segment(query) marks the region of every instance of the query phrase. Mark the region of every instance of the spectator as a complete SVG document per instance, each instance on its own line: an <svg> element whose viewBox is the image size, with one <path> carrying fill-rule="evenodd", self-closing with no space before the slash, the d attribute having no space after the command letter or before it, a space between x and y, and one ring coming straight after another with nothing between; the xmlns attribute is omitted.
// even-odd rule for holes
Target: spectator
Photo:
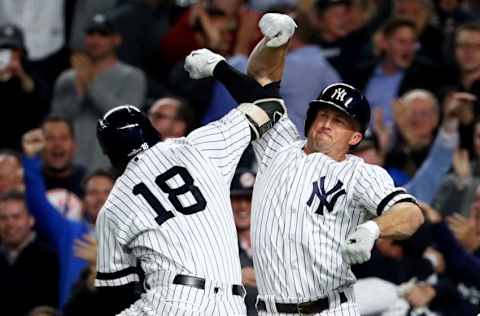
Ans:
<svg viewBox="0 0 480 316"><path fill-rule="evenodd" d="M256 284L255 273L253 268L252 247L250 232L251 218L251 202L253 187L255 180L255 174L247 169L238 169L235 174L231 185L230 194L235 223L239 241L240 261L242 269L242 282L248 292L245 298L245 303L247 307L247 316L257 315L255 305L258 292Z"/></svg>
<svg viewBox="0 0 480 316"><path fill-rule="evenodd" d="M415 23L407 19L397 18L393 18L385 23L382 28L379 37L378 44L381 53L378 59L372 63L358 67L350 81L358 88L365 91L366 96L374 110L380 108L382 109L384 122L391 129L393 125L393 103L396 98L409 90L419 88L428 90L435 93L441 84L441 77L431 63L416 56L415 44L417 39Z"/></svg>
<svg viewBox="0 0 480 316"><path fill-rule="evenodd" d="M444 119L435 137L427 156L411 178L404 173L401 169L392 168L386 169L398 185L403 185L409 193L414 194L418 200L431 203L440 188L444 177L450 169L454 160L454 153L458 145L458 130L457 126L459 113L458 109L463 106L461 102L464 96L458 93L454 98L447 100L444 106ZM385 168L385 157L386 151L384 146L382 147L380 139L377 132L370 130L366 134L365 139L351 152L361 157L368 163L381 165ZM433 96L424 90L415 90L410 93L410 100L416 97L426 97L425 101L432 100ZM403 129L412 128L407 127L405 123L401 123ZM404 104L398 104L399 107L405 108ZM404 121L404 119L400 119L397 121Z"/></svg>
<svg viewBox="0 0 480 316"><path fill-rule="evenodd" d="M176 138L185 136L193 129L194 123L194 117L193 112L186 100L181 97L171 95L163 97L155 101L152 106L148 110L148 116L154 127L159 133L163 141L165 138Z"/></svg>
<svg viewBox="0 0 480 316"><path fill-rule="evenodd" d="M384 11L388 10L389 1L380 1L373 5L366 3L369 1L349 0L316 0L312 8L308 9L301 9L310 17L317 35L317 42L323 50L323 54L327 60L339 73L343 79L349 78L351 73L356 65L360 63L365 62L365 58L371 59L372 55L371 44L371 38L373 33L384 20L385 16Z"/></svg>
<svg viewBox="0 0 480 316"><path fill-rule="evenodd" d="M85 44L84 40L85 36L85 30L87 26L95 14L102 12L109 12L115 7L117 0L104 0L100 1L96 0L84 0L80 1L75 1L72 17L72 22L69 39L69 46L72 52L80 52L85 50Z"/></svg>
<svg viewBox="0 0 480 316"><path fill-rule="evenodd" d="M432 23L434 12L433 4L431 0L394 0L394 17L406 18L411 20L415 23L419 45L417 55L431 60L438 65L442 64L443 58L443 35L440 29Z"/></svg>
<svg viewBox="0 0 480 316"><path fill-rule="evenodd" d="M18 27L13 24L2 24L0 27L0 95L2 95L2 102L7 105L3 107L2 114L3 118L0 125L0 148L8 148L20 150L21 140L21 136L28 130L37 127L48 112L48 101L45 89L45 85L38 77L33 75L29 69L28 54L24 41L23 33ZM15 125L10 124L14 121Z"/></svg>
<svg viewBox="0 0 480 316"><path fill-rule="evenodd" d="M231 56L237 49L237 38L242 35L242 24L247 23L256 25L259 19L259 15L255 12L243 6L244 0L213 0L207 4L203 1L199 1L186 11L172 28L160 41L162 55L171 66L181 61L193 50L206 47L224 56ZM252 30L254 34L249 34L250 40L246 54L247 55L260 38L260 33L257 27Z"/></svg>
<svg viewBox="0 0 480 316"><path fill-rule="evenodd" d="M61 316L59 312L53 308L52 308L48 306L39 306L30 311L27 316Z"/></svg>
<svg viewBox="0 0 480 316"><path fill-rule="evenodd" d="M480 263L479 252L472 253L462 245L461 240L459 241L456 227L452 230L447 225L438 211L432 208L428 205L422 205L426 217L433 225L433 236L436 248L442 253L445 259L446 270L448 274L456 283L457 288L461 298L456 307L455 311L455 315L477 315L480 311L479 299L480 285L480 275L478 272L480 268ZM476 206L472 206L469 226L474 228L472 232L476 235L477 242L478 244L479 230L480 209L477 204Z"/></svg>
<svg viewBox="0 0 480 316"><path fill-rule="evenodd" d="M460 124L461 147L467 149L471 157L475 156L472 136L474 127L475 119L480 113L480 22L469 22L458 27L455 38L455 62L457 66L452 75L448 77L452 80L446 90L457 92L467 92L473 94L476 98L474 107L465 107Z"/></svg>
<svg viewBox="0 0 480 316"><path fill-rule="evenodd" d="M58 259L55 253L37 240L33 228L35 221L29 212L25 203L25 196L21 193L11 192L3 195L0 199L0 238L1 242L0 259L0 296L2 300L2 314L12 316L23 316L34 307L42 305L57 306L58 302Z"/></svg>
<svg viewBox="0 0 480 316"><path fill-rule="evenodd" d="M146 88L146 82L143 73L139 70L123 63L118 60L115 51L121 41L121 37L117 32L112 22L104 15L94 15L87 28L85 41L87 56L77 55L72 56L73 68L63 73L56 82L52 107L52 114L64 117L73 121L76 134L80 136L77 140L78 146L76 161L91 170L103 167L107 168L109 164L102 152L95 136L96 124L101 115L119 104L141 104L144 100Z"/></svg>
<svg viewBox="0 0 480 316"><path fill-rule="evenodd" d="M81 212L82 208L80 199L83 195L81 183L85 175L85 167L74 164L73 161L76 147L74 129L72 124L69 120L59 117L50 116L42 123L42 129L37 129L30 131L23 136L23 142L31 144L28 148L33 148L36 152L41 146L42 150L43 174L49 199L57 208L60 212L68 218L75 220L80 220L82 216ZM33 153L25 153L30 156Z"/></svg>
<svg viewBox="0 0 480 316"><path fill-rule="evenodd" d="M391 145L391 150L388 154L386 162L387 168L396 168L406 173L410 178L423 162L427 156L433 143L440 120L440 108L437 98L431 93L425 90L419 89L415 89L407 92L401 97L400 102L396 107L401 114L397 115L396 132L394 137L395 141Z"/></svg>
<svg viewBox="0 0 480 316"><path fill-rule="evenodd" d="M23 174L23 170L21 161L20 154L14 151L8 150L0 150L0 194L12 191L24 192Z"/></svg>
<svg viewBox="0 0 480 316"><path fill-rule="evenodd" d="M474 132L474 139L475 157L470 158L466 150L460 150L456 152L453 162L453 168L454 172L445 177L440 188L438 193L433 201L432 206L440 212L444 216L451 215L455 212L468 217L471 206L476 198L477 193L477 189L480 184L480 166L479 162L480 152L480 122L476 122Z"/></svg>
<svg viewBox="0 0 480 316"><path fill-rule="evenodd" d="M189 30L199 38L199 42L186 41L184 35L173 35L177 32L181 33L187 29L184 24L188 11L162 40L162 43L171 41L174 46L162 47L162 53L169 54L167 50L181 50L184 43L188 46L194 45L193 49L197 48L206 47L218 52L230 59L229 63L238 69L242 68L247 56L259 38L258 21L258 13L242 8L240 0L232 0L236 4L231 7L225 6L229 1L224 0L212 1L212 6L205 10L199 1L191 10L192 14L197 16L195 30ZM182 56L174 60L182 60L173 67L170 76L171 89L174 93L187 99L194 108L197 115L202 118L203 125L219 118L231 108L235 103L220 103L227 98L227 102L232 100L225 89L219 88L220 84L209 78L202 80L191 80L183 67L183 58L189 51L176 52ZM178 47L178 37L183 38Z"/></svg>
<svg viewBox="0 0 480 316"><path fill-rule="evenodd" d="M93 173L85 179L84 184L83 212L84 216L81 222L72 221L62 216L47 199L45 186L41 171L40 160L35 157L35 150L31 148L32 144L24 143L25 153L31 153L31 157L25 156L22 161L24 166L27 203L37 223L39 231L49 238L49 242L54 246L60 256L60 305L63 306L70 296L73 285L79 280L81 272L86 268L88 263L93 261L95 256L95 241L93 237L96 218L112 187L114 179L110 173L100 170ZM37 149L37 154L41 147Z"/></svg>
<svg viewBox="0 0 480 316"><path fill-rule="evenodd" d="M438 0L436 4L439 26L443 34L444 41L442 46L446 61L450 64L454 62L453 52L454 48L455 32L458 26L470 21L473 21L475 17L473 13L466 10L461 6L461 0Z"/></svg>
<svg viewBox="0 0 480 316"><path fill-rule="evenodd" d="M48 101L50 99L52 88L56 78L60 73L68 67L68 60L69 52L66 44L68 40L69 31L74 7L76 2L82 2L75 0L53 0L40 3L34 0L27 0L20 3L16 0L2 0L0 3L0 24L9 23L18 23L19 28L25 33L25 45L27 49L32 68L39 78L45 81L46 85Z"/></svg>

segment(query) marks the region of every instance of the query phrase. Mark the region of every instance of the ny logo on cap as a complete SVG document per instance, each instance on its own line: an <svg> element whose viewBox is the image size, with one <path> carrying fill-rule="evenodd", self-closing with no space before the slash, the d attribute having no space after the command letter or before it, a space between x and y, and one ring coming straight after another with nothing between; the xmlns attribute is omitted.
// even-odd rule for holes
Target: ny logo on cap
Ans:
<svg viewBox="0 0 480 316"><path fill-rule="evenodd" d="M334 92L331 97L339 101L343 102L345 97L347 94L346 90L343 88L336 88Z"/></svg>

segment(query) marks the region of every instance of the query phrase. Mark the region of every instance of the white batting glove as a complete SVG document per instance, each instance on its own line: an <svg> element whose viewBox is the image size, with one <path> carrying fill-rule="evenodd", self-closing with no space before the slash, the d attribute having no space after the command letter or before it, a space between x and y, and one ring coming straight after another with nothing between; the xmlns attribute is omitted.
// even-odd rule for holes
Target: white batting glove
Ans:
<svg viewBox="0 0 480 316"><path fill-rule="evenodd" d="M377 224L373 221L369 221L357 226L356 230L348 236L345 242L342 246L341 250L344 261L351 265L365 262L369 260L371 256L371 251L377 238L378 238L380 234L380 230Z"/></svg>
<svg viewBox="0 0 480 316"><path fill-rule="evenodd" d="M293 19L289 16L284 14L274 13L268 13L263 15L259 22L259 27L262 33L268 40L266 43L266 47L278 47L284 45L291 38L295 31L297 25Z"/></svg>
<svg viewBox="0 0 480 316"><path fill-rule="evenodd" d="M220 61L225 60L224 57L211 51L207 49L203 48L203 49L194 50L186 57L185 61L184 68L189 74L191 79L201 79L213 76L213 72L216 66Z"/></svg>

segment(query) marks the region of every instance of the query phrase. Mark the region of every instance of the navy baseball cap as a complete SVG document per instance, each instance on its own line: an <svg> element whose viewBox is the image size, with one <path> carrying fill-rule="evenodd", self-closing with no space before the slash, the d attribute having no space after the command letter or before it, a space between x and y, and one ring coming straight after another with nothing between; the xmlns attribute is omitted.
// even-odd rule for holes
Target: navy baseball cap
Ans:
<svg viewBox="0 0 480 316"><path fill-rule="evenodd" d="M332 6L339 5L351 5L352 1L350 0L317 0L315 3L316 8L319 10L324 10Z"/></svg>
<svg viewBox="0 0 480 316"><path fill-rule="evenodd" d="M0 48L7 48L20 49L25 51L25 47L24 36L22 30L17 26L13 24L4 24L0 26Z"/></svg>
<svg viewBox="0 0 480 316"><path fill-rule="evenodd" d="M116 29L115 25L112 19L106 15L104 14L95 14L91 19L87 25L86 29L85 27L85 32L88 34L95 33L99 33L103 35L110 35L118 33Z"/></svg>
<svg viewBox="0 0 480 316"><path fill-rule="evenodd" d="M230 194L233 198L234 197L248 196L252 194L256 176L254 172L250 170L244 169L240 169L236 171L236 172L232 180Z"/></svg>

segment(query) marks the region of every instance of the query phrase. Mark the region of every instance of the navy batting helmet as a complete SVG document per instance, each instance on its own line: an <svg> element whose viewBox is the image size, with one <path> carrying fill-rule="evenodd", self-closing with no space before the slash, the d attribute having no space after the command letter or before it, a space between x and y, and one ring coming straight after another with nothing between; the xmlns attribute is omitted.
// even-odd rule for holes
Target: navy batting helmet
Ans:
<svg viewBox="0 0 480 316"><path fill-rule="evenodd" d="M317 111L321 108L326 106L334 108L345 113L359 124L361 133L364 134L369 124L371 114L370 113L370 106L368 101L359 90L345 83L336 83L326 87L320 94L317 99L310 102L305 121L305 136L308 136L308 132L316 117Z"/></svg>
<svg viewBox="0 0 480 316"><path fill-rule="evenodd" d="M154 128L147 117L136 107L129 105L123 105L115 108L106 113L103 118L98 121L97 126L97 137L104 153L106 154L115 168L123 172L126 166L131 159L140 152L146 150L160 141L160 135Z"/></svg>

